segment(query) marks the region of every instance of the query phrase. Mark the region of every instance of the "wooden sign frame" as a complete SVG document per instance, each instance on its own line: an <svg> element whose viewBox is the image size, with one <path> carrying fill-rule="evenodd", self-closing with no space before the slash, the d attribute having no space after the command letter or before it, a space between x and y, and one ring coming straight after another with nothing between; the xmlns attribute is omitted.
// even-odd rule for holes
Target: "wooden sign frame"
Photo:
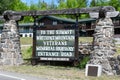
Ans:
<svg viewBox="0 0 120 80"><path fill-rule="evenodd" d="M77 26L77 25L71 27L67 27L63 26L62 27L60 26L56 27L50 26L36 26L36 24L33 30L33 47L32 62L31 61L32 65L36 65L39 61L62 61L73 62L77 60L78 60L78 44L79 34L79 30ZM56 56L58 57L54 56L49 56L51 57L45 56L38 56L36 55L37 51L36 49L37 43L37 37L36 39L37 33L37 29L38 31L41 30L47 30L45 31L50 30L73 30L75 32L74 39L75 37L74 44L74 56L71 57L67 56L69 57L64 57Z"/></svg>

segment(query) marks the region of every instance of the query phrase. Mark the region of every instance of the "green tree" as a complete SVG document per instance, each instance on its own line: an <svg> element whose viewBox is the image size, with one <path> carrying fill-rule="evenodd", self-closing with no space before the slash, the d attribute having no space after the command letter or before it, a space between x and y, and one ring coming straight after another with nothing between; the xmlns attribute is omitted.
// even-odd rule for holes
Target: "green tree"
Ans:
<svg viewBox="0 0 120 80"><path fill-rule="evenodd" d="M76 8L77 7L77 3L76 0L67 0L66 3L66 7L69 8Z"/></svg>
<svg viewBox="0 0 120 80"><path fill-rule="evenodd" d="M87 0L76 0L77 2L77 8L80 8L87 7Z"/></svg>
<svg viewBox="0 0 120 80"><path fill-rule="evenodd" d="M12 3L11 0L0 0L0 15L2 15L5 10L10 10L10 7Z"/></svg>
<svg viewBox="0 0 120 80"><path fill-rule="evenodd" d="M44 2L44 0L43 0L41 4L41 10L47 10L48 8L47 4L48 3Z"/></svg>
<svg viewBox="0 0 120 80"><path fill-rule="evenodd" d="M31 4L29 8L29 10L38 10L38 6L32 2L31 3Z"/></svg>
<svg viewBox="0 0 120 80"><path fill-rule="evenodd" d="M114 6L116 10L120 11L120 0L109 0L109 5L113 6L113 8Z"/></svg>
<svg viewBox="0 0 120 80"><path fill-rule="evenodd" d="M80 8L87 7L87 0L59 0L58 10L59 9L63 9L66 8L64 9L75 8ZM66 15L65 17L69 18L73 18L74 20L75 16L73 15ZM87 16L82 16L79 18L83 17L82 18Z"/></svg>
<svg viewBox="0 0 120 80"><path fill-rule="evenodd" d="M65 0L57 0L60 5L60 2L65 2Z"/></svg>
<svg viewBox="0 0 120 80"><path fill-rule="evenodd" d="M17 11L28 10L28 6L20 0L14 0L10 1L12 2L10 6L11 10Z"/></svg>
<svg viewBox="0 0 120 80"><path fill-rule="evenodd" d="M58 9L65 9L66 8L66 4L65 0L58 0L59 5L58 3Z"/></svg>
<svg viewBox="0 0 120 80"><path fill-rule="evenodd" d="M54 2L54 0L52 0L50 4L48 5L48 9L57 9L57 7Z"/></svg>
<svg viewBox="0 0 120 80"><path fill-rule="evenodd" d="M11 0L13 1L9 0L1 0L0 3L0 15L2 15L5 10L9 10L18 11L28 10L29 8L27 5L20 0ZM25 21L24 19L23 23ZM27 20L27 19L26 18L26 20Z"/></svg>
<svg viewBox="0 0 120 80"><path fill-rule="evenodd" d="M35 9L40 10L47 10L48 8L48 4L43 0L44 1L39 0L37 4L35 4L37 8Z"/></svg>
<svg viewBox="0 0 120 80"><path fill-rule="evenodd" d="M111 6L115 7L116 10L120 11L120 0L92 0L91 4L90 5L91 7L98 6Z"/></svg>
<svg viewBox="0 0 120 80"><path fill-rule="evenodd" d="M39 0L37 4L36 4L38 8L38 10L41 9L41 4L42 4L41 0Z"/></svg>
<svg viewBox="0 0 120 80"><path fill-rule="evenodd" d="M92 0L91 4L90 5L91 7L100 6L105 6L109 5L108 0Z"/></svg>
<svg viewBox="0 0 120 80"><path fill-rule="evenodd" d="M58 0L59 3L58 8L58 9L69 8L80 8L88 6L87 5L87 0Z"/></svg>
<svg viewBox="0 0 120 80"><path fill-rule="evenodd" d="M0 3L0 14L1 14L6 10L10 10L19 11L24 10L28 10L28 6L24 3L20 1L22 0L11 0L13 1L9 0L1 0Z"/></svg>

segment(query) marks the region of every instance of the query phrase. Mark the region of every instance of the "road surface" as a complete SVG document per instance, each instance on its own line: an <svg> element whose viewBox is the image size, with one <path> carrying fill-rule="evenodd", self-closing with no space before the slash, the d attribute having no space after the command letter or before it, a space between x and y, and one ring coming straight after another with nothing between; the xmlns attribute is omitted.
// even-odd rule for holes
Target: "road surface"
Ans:
<svg viewBox="0 0 120 80"><path fill-rule="evenodd" d="M0 80L48 80L44 78L41 78L30 76L23 74L21 74L13 72L0 71Z"/></svg>

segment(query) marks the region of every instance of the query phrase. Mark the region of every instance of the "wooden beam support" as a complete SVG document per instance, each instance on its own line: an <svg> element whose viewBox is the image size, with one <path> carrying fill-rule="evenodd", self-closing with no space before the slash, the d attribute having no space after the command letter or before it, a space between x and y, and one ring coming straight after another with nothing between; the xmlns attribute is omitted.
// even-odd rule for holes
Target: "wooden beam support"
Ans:
<svg viewBox="0 0 120 80"><path fill-rule="evenodd" d="M79 14L86 13L95 12L99 12L99 11L101 8L101 7L93 7L91 8L80 8L68 9L56 10L52 10L38 11L27 11L21 12L22 17L23 16L27 16L38 15L51 15L64 14ZM104 6L106 7L102 7L104 9L108 12L116 11L115 10L115 8L111 6Z"/></svg>
<svg viewBox="0 0 120 80"><path fill-rule="evenodd" d="M20 17L29 16L33 16L48 15L56 15L69 14L73 15L77 14L81 14L86 13L87 14L91 12L99 12L99 11L101 8L104 9L106 10L104 11L111 12L115 11L115 8L111 6L105 6L103 7L98 7L84 8L78 8L70 9L56 10L52 10L38 11L37 10L31 11L19 11L21 12L11 11L9 10L4 12L3 15L4 19L7 20L11 19L12 20L19 20L22 18Z"/></svg>

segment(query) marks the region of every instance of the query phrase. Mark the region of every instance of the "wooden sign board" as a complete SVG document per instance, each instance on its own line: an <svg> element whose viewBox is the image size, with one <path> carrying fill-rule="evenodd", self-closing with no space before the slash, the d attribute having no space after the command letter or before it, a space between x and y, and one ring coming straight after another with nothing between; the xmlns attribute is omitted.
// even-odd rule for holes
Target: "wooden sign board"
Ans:
<svg viewBox="0 0 120 80"><path fill-rule="evenodd" d="M86 67L85 75L88 76L94 76L98 77L101 76L102 70L102 66L100 65L87 64Z"/></svg>
<svg viewBox="0 0 120 80"><path fill-rule="evenodd" d="M69 61L74 58L75 58L76 54L75 55L76 51L76 47L77 48L79 47L75 46L77 43L75 40L76 40L76 30L72 28L62 28L56 29L58 28L54 28L48 27L50 28L37 28L36 31L36 45L34 49L35 49L35 57L38 57L42 62L42 60L45 61Z"/></svg>

